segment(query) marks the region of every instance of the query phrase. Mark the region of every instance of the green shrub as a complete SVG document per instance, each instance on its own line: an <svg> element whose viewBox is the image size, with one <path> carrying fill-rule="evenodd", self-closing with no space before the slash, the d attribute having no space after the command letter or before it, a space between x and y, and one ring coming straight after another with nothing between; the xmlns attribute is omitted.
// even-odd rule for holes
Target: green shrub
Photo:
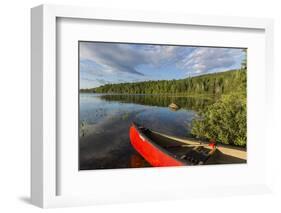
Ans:
<svg viewBox="0 0 281 213"><path fill-rule="evenodd" d="M199 111L199 117L193 120L191 133L196 136L200 138L207 139L216 139L216 141L220 143L241 146L246 146L247 136L246 96L244 93L224 95L216 102L212 105L208 106L204 111Z"/></svg>

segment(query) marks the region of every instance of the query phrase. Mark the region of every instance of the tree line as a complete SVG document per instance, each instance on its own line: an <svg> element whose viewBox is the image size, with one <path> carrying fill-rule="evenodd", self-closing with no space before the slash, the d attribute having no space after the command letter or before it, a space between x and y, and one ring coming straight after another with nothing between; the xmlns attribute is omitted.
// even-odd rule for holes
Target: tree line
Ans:
<svg viewBox="0 0 281 213"><path fill-rule="evenodd" d="M80 92L101 93L133 94L184 94L189 95L196 94L217 95L226 94L235 91L239 90L240 91L246 88L246 69L240 70L233 70L224 72L209 74L193 77L177 80L167 80L149 81L129 83L108 84L94 88L86 89L81 89Z"/></svg>

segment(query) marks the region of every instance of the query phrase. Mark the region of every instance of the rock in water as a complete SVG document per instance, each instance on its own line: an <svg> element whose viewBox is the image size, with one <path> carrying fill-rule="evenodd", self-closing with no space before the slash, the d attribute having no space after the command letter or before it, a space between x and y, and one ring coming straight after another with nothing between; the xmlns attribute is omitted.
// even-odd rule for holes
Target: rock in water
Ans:
<svg viewBox="0 0 281 213"><path fill-rule="evenodd" d="M174 110L176 110L180 109L180 106L174 103L172 103L169 105L169 109L170 108Z"/></svg>

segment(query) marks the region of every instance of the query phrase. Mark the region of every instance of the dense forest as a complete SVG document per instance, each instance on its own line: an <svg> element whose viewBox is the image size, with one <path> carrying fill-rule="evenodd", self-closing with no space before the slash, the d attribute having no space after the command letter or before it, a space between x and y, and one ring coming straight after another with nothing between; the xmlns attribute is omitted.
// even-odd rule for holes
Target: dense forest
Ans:
<svg viewBox="0 0 281 213"><path fill-rule="evenodd" d="M230 71L204 75L177 80L168 80L150 81L130 83L108 84L95 88L85 89L81 89L80 92L106 93L129 94L169 94L192 95L196 95L200 94L207 95L216 95L227 94L234 91L242 91L246 86L246 70L234 70Z"/></svg>

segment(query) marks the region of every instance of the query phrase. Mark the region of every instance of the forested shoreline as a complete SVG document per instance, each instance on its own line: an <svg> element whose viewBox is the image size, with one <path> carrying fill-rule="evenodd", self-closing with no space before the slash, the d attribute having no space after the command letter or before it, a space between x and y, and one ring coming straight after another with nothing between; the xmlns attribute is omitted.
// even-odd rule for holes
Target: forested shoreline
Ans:
<svg viewBox="0 0 281 213"><path fill-rule="evenodd" d="M246 86L246 70L231 70L231 71L209 74L177 80L169 80L149 81L129 83L108 84L94 88L85 89L81 89L80 92L87 93L96 93L137 94L154 94L193 95L199 94L204 95L218 95L227 94L234 91L242 91Z"/></svg>
<svg viewBox="0 0 281 213"><path fill-rule="evenodd" d="M116 95L128 95L133 94L179 96L184 97L183 102L188 97L198 98L201 96L205 96L214 100L214 103L206 107L202 104L199 103L197 108L198 116L192 121L191 133L195 137L207 140L215 139L219 143L228 144L238 146L246 147L247 139L247 97L246 93L247 83L247 69L241 69L239 70L232 70L224 72L203 75L179 80L168 80L150 81L131 83L108 84L95 88L85 89L81 89L80 92L85 93L101 93L112 94L112 96L106 98L114 99ZM124 101L128 100L133 101L135 100L131 97L123 97ZM168 105L168 102L161 105Z"/></svg>

